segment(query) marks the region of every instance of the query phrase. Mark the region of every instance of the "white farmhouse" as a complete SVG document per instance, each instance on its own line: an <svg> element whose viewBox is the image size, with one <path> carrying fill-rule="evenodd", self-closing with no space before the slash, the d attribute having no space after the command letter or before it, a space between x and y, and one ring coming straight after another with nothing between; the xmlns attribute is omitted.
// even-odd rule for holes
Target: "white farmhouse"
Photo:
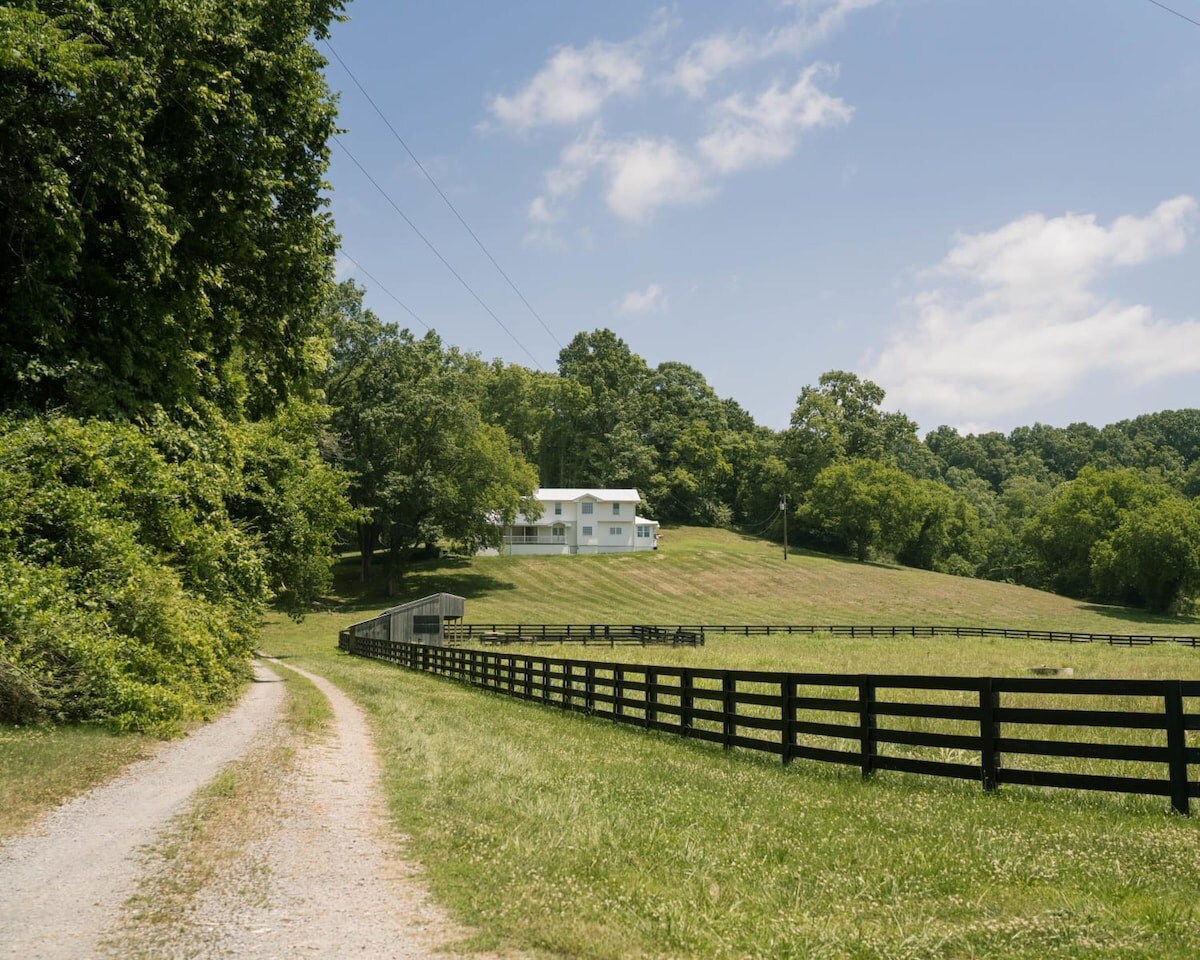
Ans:
<svg viewBox="0 0 1200 960"><path fill-rule="evenodd" d="M508 555L589 554L631 552L657 549L659 522L636 515L641 499L637 489L539 488L533 496L542 504L542 516L534 522L518 514L514 523L504 529L501 553Z"/></svg>

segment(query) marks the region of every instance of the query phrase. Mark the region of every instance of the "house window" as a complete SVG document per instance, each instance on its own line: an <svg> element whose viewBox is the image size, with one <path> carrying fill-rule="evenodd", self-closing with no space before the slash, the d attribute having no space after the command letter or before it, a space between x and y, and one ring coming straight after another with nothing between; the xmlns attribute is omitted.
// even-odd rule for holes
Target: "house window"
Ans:
<svg viewBox="0 0 1200 960"><path fill-rule="evenodd" d="M637 537L642 538L650 538L652 527L644 525L639 525L637 528Z"/></svg>
<svg viewBox="0 0 1200 960"><path fill-rule="evenodd" d="M565 526L558 524L552 527L552 538L559 539L565 538Z"/></svg>
<svg viewBox="0 0 1200 960"><path fill-rule="evenodd" d="M621 527L610 527L610 536L617 537L621 537L623 532Z"/></svg>
<svg viewBox="0 0 1200 960"><path fill-rule="evenodd" d="M620 516L620 504L615 502L612 506L612 512L614 516Z"/></svg>
<svg viewBox="0 0 1200 960"><path fill-rule="evenodd" d="M562 502L556 502L554 508L554 514L559 516L562 515Z"/></svg>
<svg viewBox="0 0 1200 960"><path fill-rule="evenodd" d="M441 631L441 617L437 615L414 615L413 620L412 631L414 635L439 635Z"/></svg>
<svg viewBox="0 0 1200 960"><path fill-rule="evenodd" d="M589 515L593 514L594 503L590 502L583 502L581 505L581 513L585 515Z"/></svg>
<svg viewBox="0 0 1200 960"><path fill-rule="evenodd" d="M582 526L582 535L586 537L592 536L593 532L592 526Z"/></svg>

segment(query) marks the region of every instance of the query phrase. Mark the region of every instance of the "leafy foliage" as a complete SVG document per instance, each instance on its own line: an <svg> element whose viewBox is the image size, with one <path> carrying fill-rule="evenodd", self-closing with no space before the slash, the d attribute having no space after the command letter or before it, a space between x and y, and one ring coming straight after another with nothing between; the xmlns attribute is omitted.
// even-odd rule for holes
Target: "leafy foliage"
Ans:
<svg viewBox="0 0 1200 960"><path fill-rule="evenodd" d="M379 541L388 547L389 578L394 590L401 554L420 544L448 540L469 549L499 545L500 523L511 523L519 510L533 515L538 477L504 429L483 420L481 388L491 369L474 357L444 346L434 332L416 340L410 333L381 325L371 312L361 310L361 290L342 285L341 318L335 325L335 361L328 374L329 397L336 407L333 419L339 460L353 476L352 496L359 509L359 537L365 564Z"/></svg>
<svg viewBox="0 0 1200 960"><path fill-rule="evenodd" d="M0 9L0 228L7 242L0 266L0 520L0 720L102 721L118 727L164 730L210 711L239 677L262 606L274 596L296 614L328 585L332 538L351 519L345 481L322 458L325 411L316 378L328 359L326 304L335 238L321 195L335 113L313 42L340 10L340 0L168 0L19 0Z"/></svg>
<svg viewBox="0 0 1200 960"><path fill-rule="evenodd" d="M303 385L312 371L334 237L320 192L336 113L310 37L322 35L341 4L334 0L147 3L143 0L19 0L0 11L0 222L10 255L0 260L0 310L7 332L0 348L0 404L67 404L83 414L139 413L159 405L174 411L205 397L227 413L270 411Z"/></svg>
<svg viewBox="0 0 1200 960"><path fill-rule="evenodd" d="M169 462L145 433L132 426L54 416L5 420L0 431L0 471L4 486L0 504L0 677L4 720L104 720L119 727L159 729L205 714L229 693L249 646L258 608L268 595L266 572L253 538L226 515L213 495L222 483L216 470Z"/></svg>

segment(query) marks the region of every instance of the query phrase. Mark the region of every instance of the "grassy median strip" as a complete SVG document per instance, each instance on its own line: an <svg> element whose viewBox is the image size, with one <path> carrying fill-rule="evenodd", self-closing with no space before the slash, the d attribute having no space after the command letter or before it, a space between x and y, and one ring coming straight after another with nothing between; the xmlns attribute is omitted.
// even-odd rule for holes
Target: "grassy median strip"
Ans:
<svg viewBox="0 0 1200 960"><path fill-rule="evenodd" d="M410 852L425 864L434 893L462 920L482 931L480 946L506 945L579 957L1193 957L1200 953L1200 823L1167 813L1162 800L1009 789L985 796L978 786L885 773L864 784L854 770L798 761L789 770L766 757L635 730L478 691L455 683L337 654L318 617L299 627L280 621L267 629L264 645L332 678L369 711L376 727L396 829L412 836ZM1095 668L1113 672L1146 651L1114 651ZM1013 664L1057 646L1011 642ZM869 641L843 655L863 659Z"/></svg>
<svg viewBox="0 0 1200 960"><path fill-rule="evenodd" d="M248 846L272 827L283 780L291 768L299 748L307 737L319 736L333 714L327 700L308 680L279 666L272 669L286 685L285 708L279 732L239 760L226 766L197 796L187 811L177 817L156 845L145 853L149 868L140 888L127 904L120 930L107 945L111 953L125 958L152 958L172 954L172 947L202 939L205 931L194 929L189 917L198 897L218 887L220 881L237 883L237 895L249 903L259 902L266 895L268 876L263 866L241 871L233 878L226 876Z"/></svg>

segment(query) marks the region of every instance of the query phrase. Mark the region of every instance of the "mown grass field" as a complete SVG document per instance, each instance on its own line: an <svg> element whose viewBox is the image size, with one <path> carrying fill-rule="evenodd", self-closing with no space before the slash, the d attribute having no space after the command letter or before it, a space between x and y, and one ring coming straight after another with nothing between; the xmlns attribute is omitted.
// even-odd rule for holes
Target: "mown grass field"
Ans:
<svg viewBox="0 0 1200 960"><path fill-rule="evenodd" d="M602 556L451 559L410 565L401 583L401 600L443 590L467 597L466 620L475 622L630 623L946 623L1118 633L1176 632L1200 634L1200 620L1159 617L1130 609L1089 604L1022 587L799 552L784 562L778 545L720 530L684 528L666 530L659 552ZM387 606L388 602L378 591L363 596L348 582L344 589L356 599L346 623L361 618L353 613ZM347 560L339 572L352 579L356 564Z"/></svg>
<svg viewBox="0 0 1200 960"><path fill-rule="evenodd" d="M480 930L480 944L577 957L1193 957L1200 954L1200 825L1168 813L1165 800L1008 788L987 796L975 785L885 773L864 784L854 770L797 761L788 769L762 755L716 748L516 701L340 654L335 650L336 630L386 604L370 595L295 624L275 618L264 631L263 646L331 677L367 708L376 726L396 829L411 837L411 853L426 864L435 894L464 922ZM672 531L660 553L646 556L451 561L418 566L404 580L405 598L445 589L468 597L467 619L476 622L954 622L1114 632L1200 632L1193 623L1160 621L1129 611L1091 606L1019 588L806 555L783 562L774 547L714 531ZM1037 664L1073 665L1077 676L1200 677L1200 651L1174 647L1127 649L1025 641L727 637L697 649L587 648L586 657L807 671L1018 674ZM584 657L582 647L565 647L562 655Z"/></svg>

